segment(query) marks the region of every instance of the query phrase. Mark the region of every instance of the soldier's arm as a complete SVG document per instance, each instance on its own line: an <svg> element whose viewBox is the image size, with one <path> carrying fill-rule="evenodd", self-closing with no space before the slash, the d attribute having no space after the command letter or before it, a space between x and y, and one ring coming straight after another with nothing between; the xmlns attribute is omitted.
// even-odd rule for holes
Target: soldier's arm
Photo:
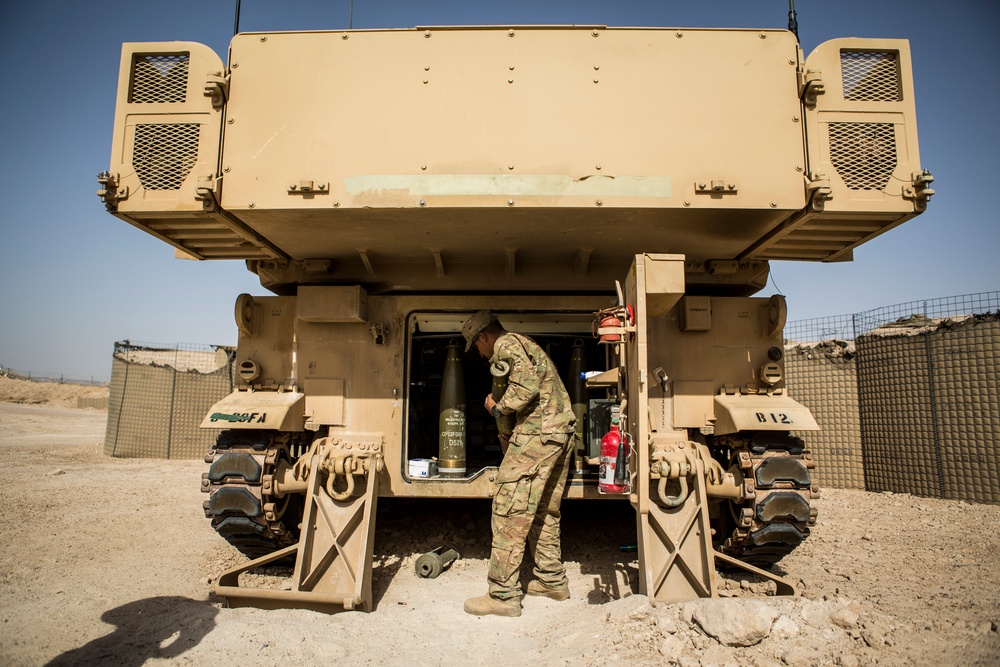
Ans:
<svg viewBox="0 0 1000 667"><path fill-rule="evenodd" d="M539 393L539 378L535 372L534 365L522 349L503 349L497 357L511 364L511 369L508 381L508 387L502 398L496 405L496 409L503 414L519 411L530 403Z"/></svg>

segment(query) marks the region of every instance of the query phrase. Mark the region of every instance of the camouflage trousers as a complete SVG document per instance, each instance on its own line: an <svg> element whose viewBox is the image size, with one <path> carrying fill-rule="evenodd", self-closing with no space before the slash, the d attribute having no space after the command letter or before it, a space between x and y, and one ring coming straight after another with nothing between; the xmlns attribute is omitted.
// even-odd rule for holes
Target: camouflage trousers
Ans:
<svg viewBox="0 0 1000 667"><path fill-rule="evenodd" d="M498 600L520 599L522 595L519 576L526 545L531 549L534 559L534 577L548 587L562 587L568 583L561 557L560 530L560 505L567 478L574 440L570 435L568 443L544 442L539 435L514 434L497 475L497 491L492 503L492 547L488 578L490 595Z"/></svg>

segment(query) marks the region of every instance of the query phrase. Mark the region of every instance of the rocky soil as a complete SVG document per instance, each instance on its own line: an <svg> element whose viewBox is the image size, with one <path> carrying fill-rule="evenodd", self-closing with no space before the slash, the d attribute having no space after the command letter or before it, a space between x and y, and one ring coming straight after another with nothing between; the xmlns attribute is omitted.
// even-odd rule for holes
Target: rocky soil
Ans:
<svg viewBox="0 0 1000 667"><path fill-rule="evenodd" d="M810 538L775 569L800 587L796 598L771 597L771 584L731 574L720 578L723 599L654 606L639 593L636 555L620 547L635 543L634 516L628 504L566 502L563 552L570 572L572 598L563 602L528 597L521 618L470 617L461 610L464 598L484 593L489 541L487 503L379 501L374 575L375 612L324 614L309 611L230 608L210 591L214 576L243 559L211 531L201 511L201 462L111 459L101 454L106 412L52 407L36 394L32 405L0 403L0 513L0 665L157 664L244 664L467 665L500 661L512 665L845 665L1000 665L1000 507L889 494L823 489L819 524ZM413 570L418 555L440 545L457 547L462 557L437 579L418 579ZM278 570L250 577L274 586Z"/></svg>

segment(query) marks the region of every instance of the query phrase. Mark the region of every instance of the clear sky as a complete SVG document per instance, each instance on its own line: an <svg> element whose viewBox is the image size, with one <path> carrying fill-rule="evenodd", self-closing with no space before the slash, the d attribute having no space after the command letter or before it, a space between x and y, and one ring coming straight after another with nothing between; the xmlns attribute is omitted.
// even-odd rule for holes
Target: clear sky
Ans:
<svg viewBox="0 0 1000 667"><path fill-rule="evenodd" d="M108 168L121 42L190 40L207 44L224 57L234 26L235 0L174 0L168 3L139 0L114 4L58 0L37 3L0 0L0 58L0 203L0 364L15 369L81 378L109 376L114 340L234 344L233 302L238 293L268 294L239 261L193 262L173 259L173 248L107 214L95 194L97 173ZM1000 232L996 200L1000 131L995 124L1000 106L1000 4L996 0L939 2L925 0L798 0L796 6L805 53L827 39L851 36L909 38L913 57L922 166L934 172L936 192L928 212L856 250L854 262L839 264L771 262L773 281L789 299L790 320L842 314L909 301L1000 289ZM353 28L404 28L418 25L577 24L632 26L786 28L788 0L637 1L629 0L507 0L489 3L466 0L354 0ZM351 0L243 0L241 31L347 28Z"/></svg>

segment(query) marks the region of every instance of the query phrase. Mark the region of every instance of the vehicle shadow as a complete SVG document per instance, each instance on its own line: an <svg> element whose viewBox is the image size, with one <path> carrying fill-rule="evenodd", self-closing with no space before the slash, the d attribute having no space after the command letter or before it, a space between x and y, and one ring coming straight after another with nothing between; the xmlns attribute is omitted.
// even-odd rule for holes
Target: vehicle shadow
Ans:
<svg viewBox="0 0 1000 667"><path fill-rule="evenodd" d="M65 667L81 665L99 665L140 666L151 658L164 659L176 658L199 643L214 627L218 609L207 602L176 596L162 596L130 602L102 613L101 620L117 627L110 634L97 638L78 648L63 653L47 663L49 667Z"/></svg>

